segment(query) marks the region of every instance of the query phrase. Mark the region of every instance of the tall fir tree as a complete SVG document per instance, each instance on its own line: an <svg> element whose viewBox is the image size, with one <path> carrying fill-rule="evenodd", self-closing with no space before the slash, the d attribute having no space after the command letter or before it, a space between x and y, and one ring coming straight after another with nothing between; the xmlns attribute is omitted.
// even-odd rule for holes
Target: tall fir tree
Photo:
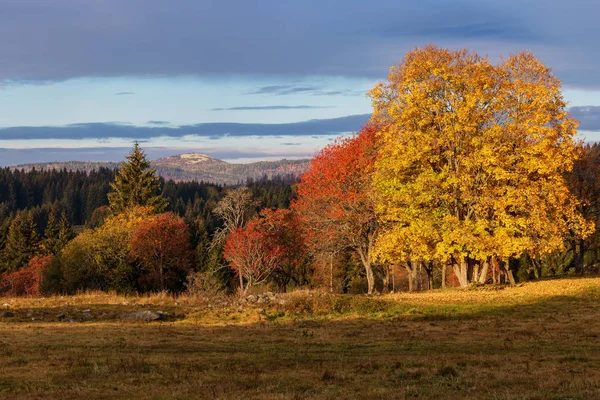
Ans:
<svg viewBox="0 0 600 400"><path fill-rule="evenodd" d="M64 248L69 241L73 239L76 235L65 213L63 212L59 221L58 228L57 245L55 254Z"/></svg>
<svg viewBox="0 0 600 400"><path fill-rule="evenodd" d="M138 206L148 206L153 208L157 212L164 211L167 205L167 201L160 193L160 188L159 179L155 174L155 169L151 167L144 152L140 147L138 142L135 142L132 150L128 156L126 157L127 161L123 162L111 186L111 191L108 196L111 209L116 213L120 213L128 209Z"/></svg>
<svg viewBox="0 0 600 400"><path fill-rule="evenodd" d="M23 211L18 214L12 222L9 228L5 246L1 259L2 263L1 267L4 272L16 271L26 265L32 257L39 254L40 246L40 242L36 226L32 216L30 212Z"/></svg>
<svg viewBox="0 0 600 400"><path fill-rule="evenodd" d="M64 248L67 243L75 237L75 234L65 212L62 212L59 220L56 219L55 214L51 212L48 218L48 222L44 234L44 238L42 242L42 246L44 254L57 254Z"/></svg>
<svg viewBox="0 0 600 400"><path fill-rule="evenodd" d="M59 225L57 221L53 212L49 212L48 220L44 234L44 238L42 244L43 249L44 253L49 254L57 254L59 250Z"/></svg>

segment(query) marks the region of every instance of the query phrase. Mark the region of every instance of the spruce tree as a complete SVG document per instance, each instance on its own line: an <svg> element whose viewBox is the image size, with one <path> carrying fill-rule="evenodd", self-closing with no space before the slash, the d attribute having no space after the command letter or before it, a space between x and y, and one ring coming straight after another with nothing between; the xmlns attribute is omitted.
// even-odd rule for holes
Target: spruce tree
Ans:
<svg viewBox="0 0 600 400"><path fill-rule="evenodd" d="M73 239L76 235L65 213L63 212L60 219L58 227L58 236L56 252L57 253L64 248L69 241Z"/></svg>
<svg viewBox="0 0 600 400"><path fill-rule="evenodd" d="M159 179L155 174L155 169L150 167L150 163L147 159L145 154L136 141L130 154L126 157L127 161L123 162L111 186L111 191L108 195L110 206L114 213L119 213L137 206L150 206L157 212L163 211L167 205L167 201L160 193Z"/></svg>
<svg viewBox="0 0 600 400"><path fill-rule="evenodd" d="M68 220L65 212L62 212L58 222L53 212L50 212L46 229L44 233L43 247L45 254L58 254L65 246L69 241L75 237L75 233L73 230L71 225Z"/></svg>
<svg viewBox="0 0 600 400"><path fill-rule="evenodd" d="M9 272L17 270L26 265L32 257L39 254L39 246L40 242L36 226L31 213L24 211L17 214L16 218L12 222L9 228L4 250L1 258L3 261L2 269Z"/></svg>
<svg viewBox="0 0 600 400"><path fill-rule="evenodd" d="M44 234L43 246L45 254L57 254L59 250L59 226L57 221L53 212L52 211L49 213L47 225Z"/></svg>

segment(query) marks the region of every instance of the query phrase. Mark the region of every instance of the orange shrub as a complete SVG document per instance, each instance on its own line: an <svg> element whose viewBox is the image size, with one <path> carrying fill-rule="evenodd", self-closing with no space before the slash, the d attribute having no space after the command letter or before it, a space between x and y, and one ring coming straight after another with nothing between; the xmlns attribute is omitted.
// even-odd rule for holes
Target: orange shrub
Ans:
<svg viewBox="0 0 600 400"><path fill-rule="evenodd" d="M2 285L0 289L0 293L5 296L21 296L40 297L40 285L42 269L46 267L52 260L53 255L49 255L45 256L37 256L32 258L29 262L27 266L12 272L1 275Z"/></svg>

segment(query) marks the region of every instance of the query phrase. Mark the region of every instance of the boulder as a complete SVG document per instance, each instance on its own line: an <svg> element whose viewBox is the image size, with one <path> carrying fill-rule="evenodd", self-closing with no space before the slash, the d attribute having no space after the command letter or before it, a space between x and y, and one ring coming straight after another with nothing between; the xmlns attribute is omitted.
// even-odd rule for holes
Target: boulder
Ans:
<svg viewBox="0 0 600 400"><path fill-rule="evenodd" d="M121 315L120 318L124 320L141 321L146 321L144 322L163 320L167 319L167 314L160 311L155 311L145 310L145 311L130 313Z"/></svg>
<svg viewBox="0 0 600 400"><path fill-rule="evenodd" d="M246 297L246 299L248 302L249 303L254 303L258 300L258 296L254 295L250 295Z"/></svg>

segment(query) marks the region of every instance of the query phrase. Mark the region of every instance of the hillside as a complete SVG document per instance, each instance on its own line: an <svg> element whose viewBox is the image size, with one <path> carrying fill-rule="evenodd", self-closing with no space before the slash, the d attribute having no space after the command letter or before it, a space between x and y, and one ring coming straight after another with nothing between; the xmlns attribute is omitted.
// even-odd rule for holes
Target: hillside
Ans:
<svg viewBox="0 0 600 400"><path fill-rule="evenodd" d="M264 176L271 178L275 176L301 176L308 167L309 159L295 160L262 161L244 164L240 163L231 163L216 159L203 154L189 153L153 160L152 164L156 169L158 174L166 179L172 179L176 181L190 181L194 180L229 185L245 182L248 178L258 179ZM10 168L28 171L32 169L63 169L88 172L103 167L114 169L118 167L119 163L112 162L68 161L64 162L40 163L18 165Z"/></svg>

